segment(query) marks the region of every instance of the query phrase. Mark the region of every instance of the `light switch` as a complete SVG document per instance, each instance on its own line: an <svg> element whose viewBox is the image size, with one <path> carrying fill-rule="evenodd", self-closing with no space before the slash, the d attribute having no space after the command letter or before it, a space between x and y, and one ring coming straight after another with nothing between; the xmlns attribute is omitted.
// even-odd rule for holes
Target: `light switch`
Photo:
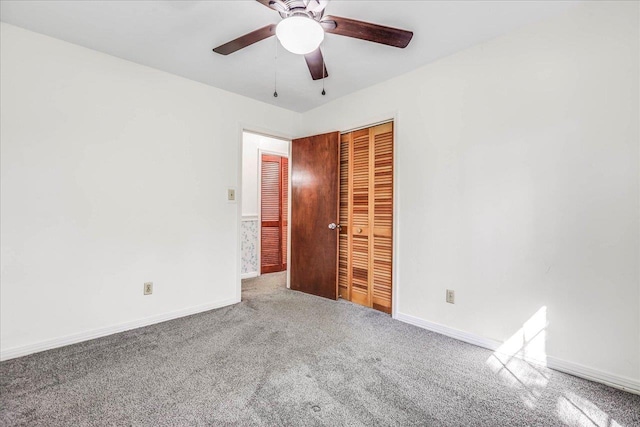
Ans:
<svg viewBox="0 0 640 427"><path fill-rule="evenodd" d="M228 191L228 201L235 201L235 189L229 188Z"/></svg>

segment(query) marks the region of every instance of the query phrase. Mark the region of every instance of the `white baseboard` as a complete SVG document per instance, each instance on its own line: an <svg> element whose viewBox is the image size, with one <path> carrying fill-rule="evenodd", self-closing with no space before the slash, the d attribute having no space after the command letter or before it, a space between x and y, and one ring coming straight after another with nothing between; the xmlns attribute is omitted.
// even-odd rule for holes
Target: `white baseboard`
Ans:
<svg viewBox="0 0 640 427"><path fill-rule="evenodd" d="M183 309L144 318L107 327L70 335L23 346L0 350L0 360L2 361L60 347L94 339L105 336L162 322L210 310L219 308L241 302L235 298L217 302L194 306Z"/></svg>
<svg viewBox="0 0 640 427"><path fill-rule="evenodd" d="M396 317L397 320L407 323L447 336L478 346L495 351L503 344L498 341L489 339L470 333L456 329L409 315L397 312Z"/></svg>
<svg viewBox="0 0 640 427"><path fill-rule="evenodd" d="M597 382L635 394L640 394L640 381L591 368L586 366L556 358L551 356L547 356L546 361L546 367L592 381ZM428 330L466 342L495 352L502 344L498 341L429 321L413 316L401 313L397 313L394 319ZM529 362L536 362L528 359Z"/></svg>
<svg viewBox="0 0 640 427"><path fill-rule="evenodd" d="M250 272L246 273L242 273L241 275L241 279L245 279L258 277L259 276L258 272Z"/></svg>
<svg viewBox="0 0 640 427"><path fill-rule="evenodd" d="M632 393L640 395L640 381L602 371L572 362L567 361L550 356L547 356L547 367L559 371L592 381L597 382Z"/></svg>

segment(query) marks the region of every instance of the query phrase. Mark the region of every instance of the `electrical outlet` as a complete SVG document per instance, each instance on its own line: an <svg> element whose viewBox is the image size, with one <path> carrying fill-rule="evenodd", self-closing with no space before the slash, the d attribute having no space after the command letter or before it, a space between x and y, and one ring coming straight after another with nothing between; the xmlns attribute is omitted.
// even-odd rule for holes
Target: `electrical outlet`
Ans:
<svg viewBox="0 0 640 427"><path fill-rule="evenodd" d="M147 282L145 283L144 284L144 290L143 288L144 295L151 295L153 291L153 283L151 282Z"/></svg>
<svg viewBox="0 0 640 427"><path fill-rule="evenodd" d="M229 188L228 191L228 201L235 201L235 189L231 188Z"/></svg>
<svg viewBox="0 0 640 427"><path fill-rule="evenodd" d="M446 302L449 303L454 304L455 298L455 291L453 290L448 290L447 288L446 293Z"/></svg>

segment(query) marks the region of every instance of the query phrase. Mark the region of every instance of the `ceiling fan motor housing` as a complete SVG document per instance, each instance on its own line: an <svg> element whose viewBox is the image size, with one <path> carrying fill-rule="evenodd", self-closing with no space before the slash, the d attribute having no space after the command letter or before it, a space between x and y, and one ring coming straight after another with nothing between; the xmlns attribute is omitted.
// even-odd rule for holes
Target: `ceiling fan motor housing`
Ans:
<svg viewBox="0 0 640 427"><path fill-rule="evenodd" d="M329 0L271 0L269 5L278 11L282 18L286 18L291 16L300 15L307 16L315 20L319 21L324 14L324 10Z"/></svg>

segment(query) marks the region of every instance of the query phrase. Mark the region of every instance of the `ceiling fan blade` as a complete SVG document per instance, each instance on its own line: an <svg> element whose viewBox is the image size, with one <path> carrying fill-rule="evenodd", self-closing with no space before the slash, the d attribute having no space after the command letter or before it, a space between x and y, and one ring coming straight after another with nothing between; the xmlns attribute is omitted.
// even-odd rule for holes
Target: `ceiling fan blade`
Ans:
<svg viewBox="0 0 640 427"><path fill-rule="evenodd" d="M328 73L326 67L324 63L323 56L320 47L314 51L304 56L309 69L313 80L317 80L328 77Z"/></svg>
<svg viewBox="0 0 640 427"><path fill-rule="evenodd" d="M257 42L275 35L276 24L271 24L249 33L215 48L212 50L215 52L223 55L227 55Z"/></svg>
<svg viewBox="0 0 640 427"><path fill-rule="evenodd" d="M412 38L414 32L394 28L365 22L336 16L327 16L323 18L321 23L326 22L323 26L326 32L383 44L400 48L404 48L408 45Z"/></svg>

